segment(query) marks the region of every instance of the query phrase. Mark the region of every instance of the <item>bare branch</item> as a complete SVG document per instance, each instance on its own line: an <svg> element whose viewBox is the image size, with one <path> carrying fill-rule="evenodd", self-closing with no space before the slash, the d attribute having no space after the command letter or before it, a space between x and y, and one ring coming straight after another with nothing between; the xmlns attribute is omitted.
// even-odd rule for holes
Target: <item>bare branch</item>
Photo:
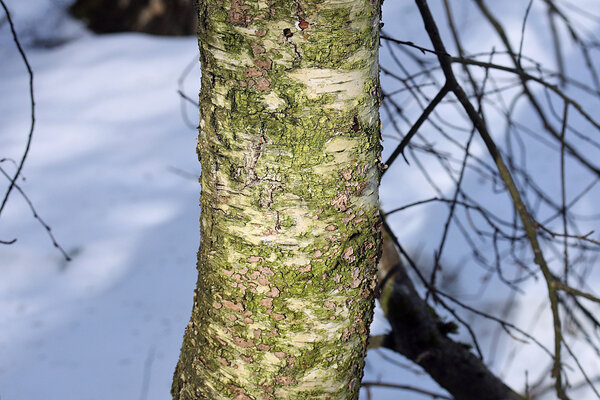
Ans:
<svg viewBox="0 0 600 400"><path fill-rule="evenodd" d="M26 55L20 43L9 11L3 0L0 0L0 4L4 10L9 24L13 40L22 59L26 67L29 78L29 92L31 112L31 119L29 132L27 138L26 145L13 177L10 179L10 183L8 188L4 195L2 202L0 205L0 214L2 213L19 176L21 172L29 152L32 141L35 122L35 107L33 83L34 75Z"/></svg>

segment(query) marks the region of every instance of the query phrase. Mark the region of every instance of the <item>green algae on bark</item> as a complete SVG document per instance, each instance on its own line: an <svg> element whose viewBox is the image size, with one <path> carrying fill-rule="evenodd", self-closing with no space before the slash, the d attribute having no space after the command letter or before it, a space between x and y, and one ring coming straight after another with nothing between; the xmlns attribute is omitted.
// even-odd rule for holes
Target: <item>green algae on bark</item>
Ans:
<svg viewBox="0 0 600 400"><path fill-rule="evenodd" d="M378 211L378 189L380 174L379 78L378 59L380 4L375 0L201 0L199 7L199 39L202 69L201 110L198 152L202 164L201 243L198 255L198 280L191 320L188 324L172 388L174 400L209 399L357 399L373 308L376 265L380 250L380 217Z"/></svg>

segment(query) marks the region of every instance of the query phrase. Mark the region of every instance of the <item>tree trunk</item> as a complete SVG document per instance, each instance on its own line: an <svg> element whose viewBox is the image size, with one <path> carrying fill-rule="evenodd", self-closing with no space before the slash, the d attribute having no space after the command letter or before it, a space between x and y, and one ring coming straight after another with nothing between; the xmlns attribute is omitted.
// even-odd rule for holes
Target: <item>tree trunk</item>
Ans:
<svg viewBox="0 0 600 400"><path fill-rule="evenodd" d="M303 0L297 1L201 0L199 10L199 39L202 65L201 114L198 152L202 163L201 242L198 258L199 276L191 320L187 327L172 390L173 399L357 399L373 308L376 266L381 243L378 199L380 142L378 57L380 4L372 0Z"/></svg>
<svg viewBox="0 0 600 400"><path fill-rule="evenodd" d="M197 26L196 9L197 0L77 0L71 8L71 12L74 16L83 20L91 30L100 33L106 33L130 31L134 31L162 35L191 35L196 33Z"/></svg>

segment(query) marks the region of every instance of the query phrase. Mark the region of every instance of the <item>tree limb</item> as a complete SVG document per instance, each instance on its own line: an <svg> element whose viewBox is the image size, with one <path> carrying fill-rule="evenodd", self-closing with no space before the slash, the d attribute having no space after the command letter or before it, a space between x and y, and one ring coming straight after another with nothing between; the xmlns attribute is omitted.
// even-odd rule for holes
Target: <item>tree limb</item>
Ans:
<svg viewBox="0 0 600 400"><path fill-rule="evenodd" d="M392 329L383 342L383 346L398 352L419 365L457 400L524 400L522 397L505 384L488 369L486 365L463 344L456 342L446 335L454 329L455 325L441 321L424 300L417 293L402 263L396 247L386 246L382 258L383 262L391 259L399 261L390 269L395 275L383 289L380 303Z"/></svg>

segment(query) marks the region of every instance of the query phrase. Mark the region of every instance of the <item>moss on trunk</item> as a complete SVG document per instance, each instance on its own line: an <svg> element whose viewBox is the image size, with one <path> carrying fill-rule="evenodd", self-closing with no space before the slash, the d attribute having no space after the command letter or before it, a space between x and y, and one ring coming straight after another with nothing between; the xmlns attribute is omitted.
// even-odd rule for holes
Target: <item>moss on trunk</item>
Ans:
<svg viewBox="0 0 600 400"><path fill-rule="evenodd" d="M187 327L172 389L173 399L358 399L372 311L377 258L380 252L380 219L378 208L380 146L378 53L380 6L377 1L365 0L201 0L199 10L199 40L202 66L201 113L198 153L202 163L201 242L198 258L199 277L191 320Z"/></svg>

